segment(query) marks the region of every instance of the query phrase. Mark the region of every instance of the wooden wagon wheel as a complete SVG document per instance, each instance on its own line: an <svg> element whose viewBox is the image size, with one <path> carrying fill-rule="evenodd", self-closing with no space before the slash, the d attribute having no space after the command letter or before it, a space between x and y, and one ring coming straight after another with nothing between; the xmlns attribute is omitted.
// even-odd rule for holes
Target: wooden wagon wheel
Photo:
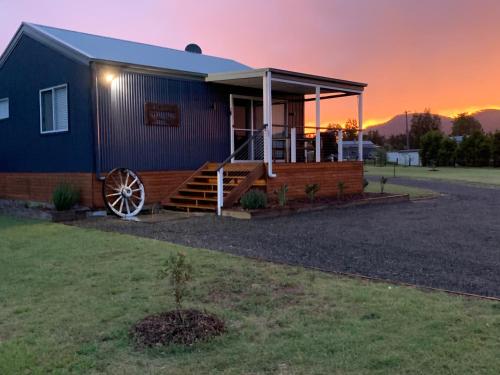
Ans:
<svg viewBox="0 0 500 375"><path fill-rule="evenodd" d="M129 169L123 168L116 168L109 172L105 178L103 185L103 198L106 205L115 215L125 218L133 217L139 213L143 207L145 200L145 195L144 186L139 176Z"/></svg>

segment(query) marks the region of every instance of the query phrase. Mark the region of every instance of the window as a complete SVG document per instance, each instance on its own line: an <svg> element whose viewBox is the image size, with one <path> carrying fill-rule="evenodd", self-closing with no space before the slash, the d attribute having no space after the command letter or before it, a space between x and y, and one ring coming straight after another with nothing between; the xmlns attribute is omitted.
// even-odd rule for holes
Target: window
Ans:
<svg viewBox="0 0 500 375"><path fill-rule="evenodd" d="M2 98L4 99L0 99L0 120L9 118L9 99L7 98Z"/></svg>
<svg viewBox="0 0 500 375"><path fill-rule="evenodd" d="M40 129L41 133L46 133L63 132L68 130L68 108L67 89L67 85L63 85L41 90L40 91Z"/></svg>

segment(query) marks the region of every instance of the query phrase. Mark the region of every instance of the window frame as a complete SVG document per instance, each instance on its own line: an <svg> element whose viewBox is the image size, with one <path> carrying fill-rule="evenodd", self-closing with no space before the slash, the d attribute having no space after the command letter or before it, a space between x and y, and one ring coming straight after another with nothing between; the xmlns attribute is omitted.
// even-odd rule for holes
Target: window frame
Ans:
<svg viewBox="0 0 500 375"><path fill-rule="evenodd" d="M42 89L39 90L39 106L40 128L40 134L44 135L45 134L49 134L69 132L69 97L68 84L66 83L64 84L58 85ZM66 89L67 117L68 117L67 121L67 129L55 129L55 90L59 89L64 88ZM51 90L52 96L52 130L43 130L42 101L42 93L46 92Z"/></svg>
<svg viewBox="0 0 500 375"><path fill-rule="evenodd" d="M0 103L3 102L7 102L7 117L1 118L0 117L0 121L7 120L10 118L10 102L9 97L3 97L5 98L0 98Z"/></svg>

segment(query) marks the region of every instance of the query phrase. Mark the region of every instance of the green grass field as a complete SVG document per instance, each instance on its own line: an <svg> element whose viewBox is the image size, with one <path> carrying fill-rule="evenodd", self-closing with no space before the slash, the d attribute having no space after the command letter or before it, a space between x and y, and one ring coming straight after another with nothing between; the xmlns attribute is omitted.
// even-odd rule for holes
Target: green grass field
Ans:
<svg viewBox="0 0 500 375"><path fill-rule="evenodd" d="M270 264L205 250L186 248L158 241L49 223L14 219L0 216L0 374L233 374L496 374L500 373L500 303L465 298L345 278L299 268ZM188 348L173 347L137 351L131 344L128 336L129 326L146 315L173 308L173 301L165 282L156 277L161 264L173 251L184 250L194 265L195 273L191 293L184 305L211 311L227 321L228 333L212 341Z"/></svg>
<svg viewBox="0 0 500 375"><path fill-rule="evenodd" d="M455 181L478 184L491 185L495 186L500 184L500 168L469 168L437 167L437 171L431 171L429 167L410 167L396 166L396 176L423 179L437 179ZM365 165L365 174L367 175L393 177L394 170L393 166L380 167L376 167L372 165Z"/></svg>
<svg viewBox="0 0 500 375"><path fill-rule="evenodd" d="M384 192L392 194L409 194L410 199L418 199L434 197L438 195L438 193L428 189L419 188L405 185L394 184L387 182L384 187ZM364 190L365 192L376 193L380 193L380 183L377 181L370 181L368 186Z"/></svg>

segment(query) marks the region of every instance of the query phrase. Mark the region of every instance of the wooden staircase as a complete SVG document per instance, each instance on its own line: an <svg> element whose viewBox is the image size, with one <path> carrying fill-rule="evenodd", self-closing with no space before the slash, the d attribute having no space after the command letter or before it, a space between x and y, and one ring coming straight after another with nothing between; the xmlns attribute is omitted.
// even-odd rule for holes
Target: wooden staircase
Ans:
<svg viewBox="0 0 500 375"><path fill-rule="evenodd" d="M168 209L191 211L211 211L215 212L217 208L217 173L218 163L207 162L195 172L186 180L172 193L161 202L164 207ZM265 167L263 163L229 163L224 166L224 208L228 208L237 203L243 194L253 187L266 188L265 171Z"/></svg>

